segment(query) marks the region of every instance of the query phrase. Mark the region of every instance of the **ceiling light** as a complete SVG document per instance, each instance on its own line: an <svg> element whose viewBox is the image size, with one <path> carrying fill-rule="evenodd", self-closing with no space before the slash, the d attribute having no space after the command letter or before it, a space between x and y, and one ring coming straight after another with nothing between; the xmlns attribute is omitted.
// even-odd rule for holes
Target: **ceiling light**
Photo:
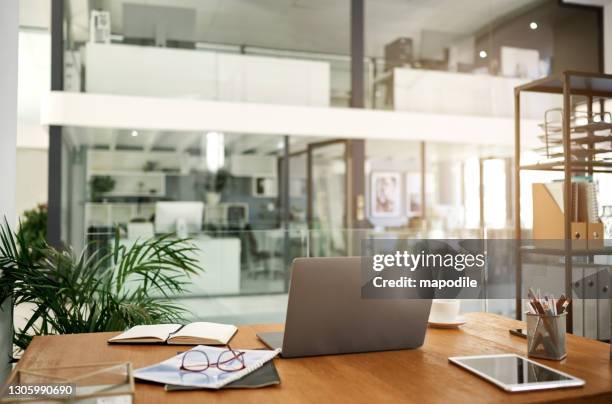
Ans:
<svg viewBox="0 0 612 404"><path fill-rule="evenodd" d="M529 25L529 26L531 30L536 30L538 28L538 24L536 22L532 21Z"/></svg>
<svg viewBox="0 0 612 404"><path fill-rule="evenodd" d="M479 53L479 57L483 59L487 57L487 52L485 50L481 50Z"/></svg>
<svg viewBox="0 0 612 404"><path fill-rule="evenodd" d="M137 132L139 131L133 130L132 129L131 136L133 137L137 137L139 133Z"/></svg>

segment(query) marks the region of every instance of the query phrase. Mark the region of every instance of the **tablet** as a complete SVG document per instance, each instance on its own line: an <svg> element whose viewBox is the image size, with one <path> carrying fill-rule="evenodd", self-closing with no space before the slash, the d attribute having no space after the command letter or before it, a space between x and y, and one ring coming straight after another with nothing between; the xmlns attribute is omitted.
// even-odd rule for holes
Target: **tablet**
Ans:
<svg viewBox="0 0 612 404"><path fill-rule="evenodd" d="M459 357L449 357L449 361L472 372L506 391L513 392L584 386L585 382L575 377L514 354L502 354L498 355L467 356Z"/></svg>

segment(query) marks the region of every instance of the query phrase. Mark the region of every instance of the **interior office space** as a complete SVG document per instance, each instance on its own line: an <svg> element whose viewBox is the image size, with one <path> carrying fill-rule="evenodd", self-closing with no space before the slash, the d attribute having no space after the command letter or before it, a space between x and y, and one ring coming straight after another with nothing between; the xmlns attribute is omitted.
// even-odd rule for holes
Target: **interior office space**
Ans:
<svg viewBox="0 0 612 404"><path fill-rule="evenodd" d="M52 247L96 257L119 250L130 252L145 240L172 233L189 238L194 246L193 265L204 268L180 288L166 287L151 293L152 300L168 297L186 309L184 319L238 324L285 322L293 259L301 257L346 257L362 254L363 239L558 239L574 234L608 240L612 231L612 190L605 147L575 157L583 169L565 167L563 89L530 87L517 98L517 88L568 71L600 75L611 72L612 5L605 1L499 0L420 2L359 0L237 1L19 0L18 32L7 36L8 76L18 79L16 102L7 95L8 132L15 117L16 135L4 149L10 190L1 211L16 230L22 222L34 227ZM520 292L511 298L461 301L461 313L486 312L521 319L527 306L520 287L552 277L555 290L590 288L589 277L610 263L605 255L566 262L544 257L529 272L525 263L498 287ZM611 312L608 299L574 299L570 322L572 334L609 342ZM587 134L608 137L611 102L591 87L573 98L570 130L592 123L603 127ZM591 230L572 227L584 212L578 208L582 187L596 196ZM37 306L30 302L16 306L6 324L37 330L28 322ZM568 222L563 181L569 174L576 185L569 189L577 216ZM605 289L606 280L595 275L594 289ZM565 276L550 275L561 265ZM112 268L112 260L105 260L100 268ZM560 206L559 216L546 216Z"/></svg>

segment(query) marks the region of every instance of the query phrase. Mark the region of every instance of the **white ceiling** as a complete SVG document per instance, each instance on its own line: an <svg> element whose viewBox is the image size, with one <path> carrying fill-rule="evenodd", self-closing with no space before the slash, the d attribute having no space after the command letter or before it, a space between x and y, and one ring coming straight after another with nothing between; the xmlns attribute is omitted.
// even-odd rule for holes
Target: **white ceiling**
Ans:
<svg viewBox="0 0 612 404"><path fill-rule="evenodd" d="M350 45L350 0L99 0L95 2L111 12L112 32L118 34L122 32L122 7L125 2L144 4L192 8L196 10L196 39L201 42L256 46L261 47L338 54L348 54ZM401 36L414 37L415 47L419 46L421 31L432 30L455 34L459 36L471 34L503 16L543 0L366 0L366 53L371 56L382 56L384 45ZM87 36L88 15L85 6L87 0L70 0L72 20L77 29L74 33L75 40L85 40Z"/></svg>
<svg viewBox="0 0 612 404"><path fill-rule="evenodd" d="M161 150L184 152L188 150L194 152L201 151L202 144L201 139L206 132L186 132L138 130L136 136L132 136L132 130L95 128L68 127L67 132L75 146L96 147L110 149L129 149L146 151ZM247 153L261 155L281 153L283 139L281 136L226 133L225 138L226 149L229 154L242 154ZM303 151L308 143L323 140L317 137L301 136L290 138L290 152Z"/></svg>
<svg viewBox="0 0 612 404"><path fill-rule="evenodd" d="M133 137L130 130L68 127L67 132L76 146L95 147L109 149L124 149L137 150L145 152L158 150L195 153L202 152L202 137L206 132L180 132L138 130L138 136ZM283 138L280 136L225 133L226 155L237 155L246 153L258 155L282 155ZM509 156L513 150L506 145L492 145L454 144L430 142L427 147L428 161L433 162L447 159L451 155L458 159L465 159L476 156ZM390 160L413 164L419 160L418 143L410 140L404 141L400 149L397 140L368 139L366 149L368 160L385 162ZM290 153L305 151L309 143L314 143L330 139L308 136L290 136ZM314 148L315 156L327 160L342 157L343 147L339 145L335 147Z"/></svg>

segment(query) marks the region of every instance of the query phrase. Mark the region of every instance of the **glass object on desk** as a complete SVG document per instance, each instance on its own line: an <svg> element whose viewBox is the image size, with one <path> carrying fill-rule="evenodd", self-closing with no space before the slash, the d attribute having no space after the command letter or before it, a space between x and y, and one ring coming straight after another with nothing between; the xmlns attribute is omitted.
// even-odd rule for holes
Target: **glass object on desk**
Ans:
<svg viewBox="0 0 612 404"><path fill-rule="evenodd" d="M612 206L610 205L606 205L608 206L603 206L603 209L601 219L604 225L604 232L605 236L604 239L612 239Z"/></svg>
<svg viewBox="0 0 612 404"><path fill-rule="evenodd" d="M557 315L542 315L526 313L527 331L527 344L528 356L531 357L554 360L561 360L567 356L566 351L566 312Z"/></svg>
<svg viewBox="0 0 612 404"><path fill-rule="evenodd" d="M56 403L68 402L85 404L92 403L98 403L101 398L105 402L127 404L133 402L134 392L134 381L131 363L126 362L109 363L50 368L29 368L16 370L11 377L4 388L0 397L0 402L4 403L17 402L33 402Z"/></svg>

